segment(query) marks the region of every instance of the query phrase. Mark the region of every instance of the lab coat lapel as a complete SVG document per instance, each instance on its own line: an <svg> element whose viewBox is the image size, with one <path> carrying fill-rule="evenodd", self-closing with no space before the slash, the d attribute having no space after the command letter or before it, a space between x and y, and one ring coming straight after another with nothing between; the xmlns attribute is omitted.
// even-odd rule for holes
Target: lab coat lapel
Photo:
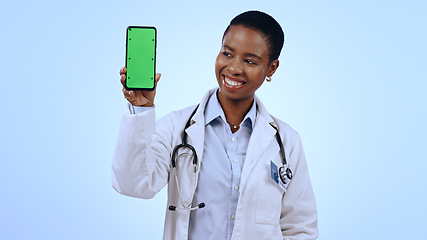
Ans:
<svg viewBox="0 0 427 240"><path fill-rule="evenodd" d="M266 151L278 151L278 149L268 149L268 147L272 141L275 141L275 134L276 132L273 127L271 127L270 123L275 123L264 107L257 97L257 115L253 131L251 135L247 150L241 178L241 184L245 184L247 178L252 171L259 160Z"/></svg>
<svg viewBox="0 0 427 240"><path fill-rule="evenodd" d="M195 148L198 158L198 166L200 166L200 163L203 156L204 138L204 118L200 119L194 120L195 118L193 116L193 125L187 128L186 133L187 131L188 137L188 142Z"/></svg>
<svg viewBox="0 0 427 240"><path fill-rule="evenodd" d="M200 167L200 165L203 155L204 142L205 122L204 112L206 105L207 102L209 98L216 90L216 87L215 89L211 89L208 93L204 95L201 101L197 110L192 119L190 127L188 127L186 131L188 135L188 139L190 144L195 148L198 158L198 167Z"/></svg>

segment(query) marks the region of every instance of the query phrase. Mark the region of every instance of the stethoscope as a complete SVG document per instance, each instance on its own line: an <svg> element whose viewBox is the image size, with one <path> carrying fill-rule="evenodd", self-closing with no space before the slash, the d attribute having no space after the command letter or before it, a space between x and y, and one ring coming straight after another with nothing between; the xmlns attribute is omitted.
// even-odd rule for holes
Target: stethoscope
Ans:
<svg viewBox="0 0 427 240"><path fill-rule="evenodd" d="M182 143L176 146L173 150L171 159L171 163L172 169L174 173L177 186L177 190L179 198L182 208L172 205L168 206L170 211L183 210L194 210L203 208L206 206L204 202L199 203L196 207L191 207L195 192L196 188L196 176L198 168L198 160L196 152L194 147L187 143L187 134L185 130L191 125L191 120L197 110L199 106L197 106L189 118L186 124L183 132ZM188 156L192 157L193 171L193 188L191 196L191 200L186 205L183 200L180 189L179 184L176 166L176 163L179 158L185 156L183 157L188 157ZM279 175L280 179L285 186L289 183L292 178L292 170L288 167L285 153L281 138L277 128L273 123L269 123L276 131L275 136L280 149L280 153L282 158L282 165L279 169ZM186 151L182 151L182 154L177 154L182 150L188 150Z"/></svg>

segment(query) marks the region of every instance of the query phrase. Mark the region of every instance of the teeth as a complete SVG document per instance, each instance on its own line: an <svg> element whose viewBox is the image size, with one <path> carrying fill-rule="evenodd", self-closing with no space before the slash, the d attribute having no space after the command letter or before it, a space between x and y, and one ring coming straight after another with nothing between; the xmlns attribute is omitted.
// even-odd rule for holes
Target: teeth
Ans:
<svg viewBox="0 0 427 240"><path fill-rule="evenodd" d="M224 80L228 85L233 86L239 86L244 85L242 84L244 83L240 82L233 81L225 77Z"/></svg>

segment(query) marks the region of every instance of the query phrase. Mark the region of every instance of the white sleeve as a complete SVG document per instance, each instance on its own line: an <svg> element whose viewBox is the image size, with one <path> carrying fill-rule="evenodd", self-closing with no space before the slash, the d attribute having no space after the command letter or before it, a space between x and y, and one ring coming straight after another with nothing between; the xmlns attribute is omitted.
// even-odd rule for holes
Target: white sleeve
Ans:
<svg viewBox="0 0 427 240"><path fill-rule="evenodd" d="M167 184L169 170L171 142L172 136L170 128L171 124L166 117L163 121L161 132L156 132L155 108L147 109L143 112L139 114L132 114L131 106L129 103L128 107L122 117L120 125L118 138L113 157L112 168L112 183L115 190L120 193L126 195L141 198L151 198Z"/></svg>
<svg viewBox="0 0 427 240"><path fill-rule="evenodd" d="M313 240L318 238L318 219L315 199L308 173L308 169L301 141L299 135L298 136L296 142L290 153L288 161L296 163L292 170L293 170L293 177L287 189L287 191L283 198L282 205L282 210L280 222L282 231L283 239L288 240Z"/></svg>

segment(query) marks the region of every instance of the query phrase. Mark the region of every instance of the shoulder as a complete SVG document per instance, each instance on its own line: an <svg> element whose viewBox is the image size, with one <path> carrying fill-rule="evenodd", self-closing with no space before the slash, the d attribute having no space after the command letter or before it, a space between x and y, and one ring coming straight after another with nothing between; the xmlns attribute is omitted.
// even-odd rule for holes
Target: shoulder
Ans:
<svg viewBox="0 0 427 240"><path fill-rule="evenodd" d="M179 110L173 111L162 117L158 120L158 124L169 124L172 126L179 125L182 129L184 126L191 114L193 112L197 105L193 105Z"/></svg>
<svg viewBox="0 0 427 240"><path fill-rule="evenodd" d="M194 111L197 106L196 104L179 110L173 111L168 114L171 118L175 119L179 119L184 118L188 119L193 111Z"/></svg>
<svg viewBox="0 0 427 240"><path fill-rule="evenodd" d="M290 125L279 119L275 117L268 112L266 108L258 97L256 97L256 102L258 107L257 111L265 120L266 121L270 123L273 123L277 126L279 133L286 148L293 148L294 144L301 141L298 132L291 127Z"/></svg>
<svg viewBox="0 0 427 240"><path fill-rule="evenodd" d="M164 123L168 122L173 125L178 125L182 128L188 120L198 105L199 106L197 110L192 118L195 121L204 121L204 110L209 98L216 90L216 88L215 88L206 92L205 94L199 103L200 104L195 104L185 108L175 111L170 112L170 113L163 117L159 119L159 123Z"/></svg>
<svg viewBox="0 0 427 240"><path fill-rule="evenodd" d="M276 124L278 128L280 136L283 138L285 145L292 148L294 147L296 143L300 143L301 141L299 133L287 123L271 115L270 115Z"/></svg>

